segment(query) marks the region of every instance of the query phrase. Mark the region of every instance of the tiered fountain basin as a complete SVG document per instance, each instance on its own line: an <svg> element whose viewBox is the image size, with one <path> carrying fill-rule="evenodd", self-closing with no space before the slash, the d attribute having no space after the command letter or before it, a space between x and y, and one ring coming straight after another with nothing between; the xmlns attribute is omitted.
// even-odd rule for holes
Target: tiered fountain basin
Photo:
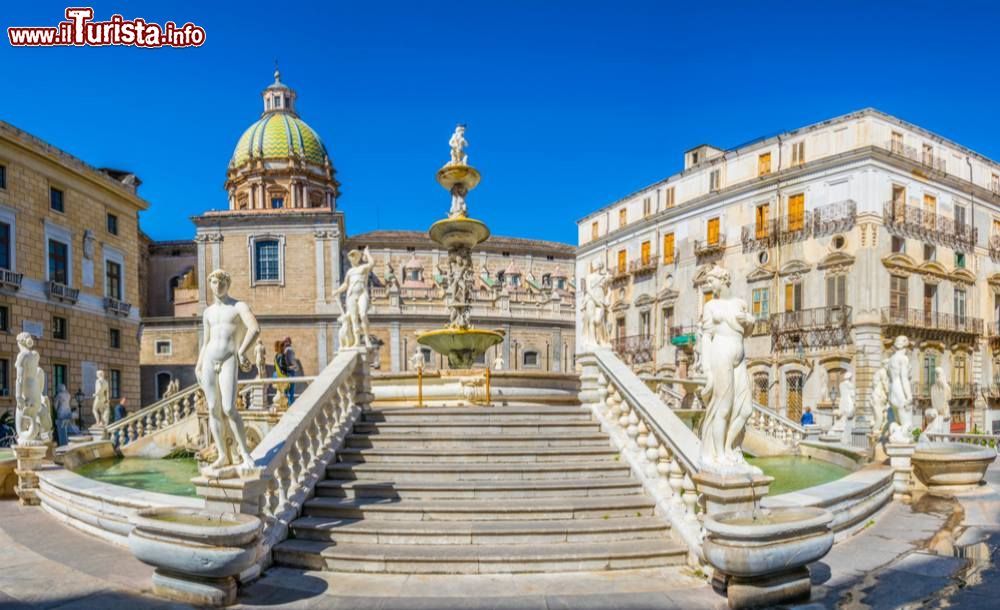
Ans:
<svg viewBox="0 0 1000 610"><path fill-rule="evenodd" d="M262 523L256 516L241 514L212 514L201 510L173 507L142 509L130 518L134 526L128 538L130 549L139 560L156 568L153 578L153 591L158 596L182 602L207 606L225 606L235 602L237 591L236 576L254 564L258 557Z"/></svg>
<svg viewBox="0 0 1000 610"><path fill-rule="evenodd" d="M809 598L811 586L807 565L822 558L832 547L835 538L831 527L833 515L825 509L809 507L791 507L766 510L724 512L706 516L704 520L706 535L703 545L705 560L716 569L714 584L727 592L730 608L756 607Z"/></svg>
<svg viewBox="0 0 1000 610"><path fill-rule="evenodd" d="M574 374L526 370L490 371L490 404L501 406L523 403L558 405L579 405L580 379ZM459 370L423 370L420 380L423 389L419 393L424 406L457 406L479 404L477 400L470 400L466 384L471 380L476 380L481 384L480 395L484 394L485 368ZM418 402L418 377L415 371L403 372L374 372L371 380L374 406L414 407Z"/></svg>
<svg viewBox="0 0 1000 610"><path fill-rule="evenodd" d="M428 347L440 354L447 355L450 368L467 369L473 366L477 357L485 353L487 349L502 342L504 336L502 332L478 329L443 328L424 333L416 337L419 343Z"/></svg>
<svg viewBox="0 0 1000 610"><path fill-rule="evenodd" d="M944 442L918 446L911 459L916 478L933 494L948 495L976 489L984 480L986 470L998 456L994 448L986 448L959 443L950 443Z"/></svg>
<svg viewBox="0 0 1000 610"><path fill-rule="evenodd" d="M490 232L484 223L475 219L463 217L438 220L429 228L429 235L431 239L449 249L459 247L472 248L489 238Z"/></svg>
<svg viewBox="0 0 1000 610"><path fill-rule="evenodd" d="M159 459L110 457L103 458L86 463L75 468L74 472L90 479L135 490L185 497L196 497L195 487L190 480L199 475L197 464L194 458Z"/></svg>

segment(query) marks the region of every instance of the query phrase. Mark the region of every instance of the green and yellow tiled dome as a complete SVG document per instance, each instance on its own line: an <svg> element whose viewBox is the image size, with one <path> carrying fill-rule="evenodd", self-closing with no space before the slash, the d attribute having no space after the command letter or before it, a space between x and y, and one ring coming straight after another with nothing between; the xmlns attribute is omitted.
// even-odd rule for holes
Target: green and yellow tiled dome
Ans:
<svg viewBox="0 0 1000 610"><path fill-rule="evenodd" d="M235 148L231 161L230 166L235 167L242 165L252 158L279 159L298 157L308 162L322 166L328 162L328 155L325 147L316 132L303 121L289 112L267 112L263 117L248 128L240 138Z"/></svg>

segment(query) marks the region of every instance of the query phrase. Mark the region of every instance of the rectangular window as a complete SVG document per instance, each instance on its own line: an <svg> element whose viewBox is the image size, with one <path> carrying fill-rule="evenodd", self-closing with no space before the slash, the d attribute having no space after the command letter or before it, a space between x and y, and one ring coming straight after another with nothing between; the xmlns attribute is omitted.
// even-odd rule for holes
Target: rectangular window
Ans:
<svg viewBox="0 0 1000 610"><path fill-rule="evenodd" d="M935 196L925 194L923 199L924 205L925 220L928 227L933 228L936 226L937 200Z"/></svg>
<svg viewBox="0 0 1000 610"><path fill-rule="evenodd" d="M538 367L538 353L534 351L527 351L523 353L523 366L528 367Z"/></svg>
<svg viewBox="0 0 1000 610"><path fill-rule="evenodd" d="M5 332L9 331L10 327L9 312L9 307L5 305L0 307L0 331Z"/></svg>
<svg viewBox="0 0 1000 610"><path fill-rule="evenodd" d="M805 155L804 140L796 143L792 144L792 166L800 165L805 163Z"/></svg>
<svg viewBox="0 0 1000 610"><path fill-rule="evenodd" d="M831 276L827 277L827 307L837 307L846 305L846 276L840 275L838 276Z"/></svg>
<svg viewBox="0 0 1000 610"><path fill-rule="evenodd" d="M965 253L961 252L955 252L955 266L962 269L966 268L966 258Z"/></svg>
<svg viewBox="0 0 1000 610"><path fill-rule="evenodd" d="M159 340L155 342L155 353L158 355L171 355L172 351L172 342L169 340Z"/></svg>
<svg viewBox="0 0 1000 610"><path fill-rule="evenodd" d="M641 243L641 265L649 265L651 258L651 242L647 240Z"/></svg>
<svg viewBox="0 0 1000 610"><path fill-rule="evenodd" d="M966 224L966 207L956 205L954 209L954 219L956 227L959 231L964 231Z"/></svg>
<svg viewBox="0 0 1000 610"><path fill-rule="evenodd" d="M962 289L956 289L954 292L954 314L959 324L964 324L967 313L967 298L966 291Z"/></svg>
<svg viewBox="0 0 1000 610"><path fill-rule="evenodd" d="M280 277L279 258L279 242L276 240L261 240L255 242L255 277L256 281L279 281Z"/></svg>
<svg viewBox="0 0 1000 610"><path fill-rule="evenodd" d="M652 213L651 198L646 196L643 200L643 213L644 217L648 216Z"/></svg>
<svg viewBox="0 0 1000 610"><path fill-rule="evenodd" d="M993 235L1000 235L1000 219L994 219L992 224L993 230Z"/></svg>
<svg viewBox="0 0 1000 610"><path fill-rule="evenodd" d="M670 334L673 323L674 311L674 307L664 307L662 310L662 323L664 342L668 344L671 338Z"/></svg>
<svg viewBox="0 0 1000 610"><path fill-rule="evenodd" d="M771 173L771 153L769 152L767 153L763 153L758 156L758 176L763 176Z"/></svg>
<svg viewBox="0 0 1000 610"><path fill-rule="evenodd" d="M936 261L936 247L932 245L928 244L924 244L923 248L924 256L924 261Z"/></svg>
<svg viewBox="0 0 1000 610"><path fill-rule="evenodd" d="M50 239L48 245L48 263L49 273L48 280L63 284L69 285L68 268L68 245L58 241Z"/></svg>
<svg viewBox="0 0 1000 610"><path fill-rule="evenodd" d="M663 236L663 260L664 264L674 264L675 250L674 233L668 233Z"/></svg>
<svg viewBox="0 0 1000 610"><path fill-rule="evenodd" d="M892 132L891 135L890 147L892 152L896 154L903 154L903 134L899 132Z"/></svg>
<svg viewBox="0 0 1000 610"><path fill-rule="evenodd" d="M122 273L121 264L113 261L105 260L106 278L106 296L118 300L122 300Z"/></svg>
<svg viewBox="0 0 1000 610"><path fill-rule="evenodd" d="M280 209L284 207L284 197L271 197L271 209Z"/></svg>
<svg viewBox="0 0 1000 610"><path fill-rule="evenodd" d="M752 294L752 313L755 319L760 320L767 320L769 316L769 288L765 287L761 288L753 289Z"/></svg>
<svg viewBox="0 0 1000 610"><path fill-rule="evenodd" d="M6 180L6 166L0 164L0 189L6 189L7 185Z"/></svg>
<svg viewBox="0 0 1000 610"><path fill-rule="evenodd" d="M924 313L930 315L935 313L938 311L937 302L937 286L933 284L924 283L924 301L923 305L924 309ZM926 322L930 325L930 319Z"/></svg>
<svg viewBox="0 0 1000 610"><path fill-rule="evenodd" d="M121 390L121 370L110 369L109 374L109 383L110 397L114 399L118 399L122 397Z"/></svg>
<svg viewBox="0 0 1000 610"><path fill-rule="evenodd" d="M768 226L769 216L769 204L765 204L757 205L755 213L755 235L757 239L762 239L767 237L769 228Z"/></svg>
<svg viewBox="0 0 1000 610"><path fill-rule="evenodd" d="M1000 174L995 173L991 175L991 190L995 193L1000 193Z"/></svg>
<svg viewBox="0 0 1000 610"><path fill-rule="evenodd" d="M708 220L707 227L707 233L706 237L708 245L718 245L720 236L720 219L717 217Z"/></svg>
<svg viewBox="0 0 1000 610"><path fill-rule="evenodd" d="M788 202L788 231L799 231L805 228L804 203L804 193L799 193L789 197Z"/></svg>
<svg viewBox="0 0 1000 610"><path fill-rule="evenodd" d="M897 236L893 236L891 243L891 251L894 253L905 253L905 239Z"/></svg>
<svg viewBox="0 0 1000 610"><path fill-rule="evenodd" d="M55 316L52 321L52 329L53 339L62 340L68 340L68 322L66 318Z"/></svg>
<svg viewBox="0 0 1000 610"><path fill-rule="evenodd" d="M902 219L905 218L906 192L905 187L897 185L892 185L892 212L894 218Z"/></svg>
<svg viewBox="0 0 1000 610"><path fill-rule="evenodd" d="M107 232L113 235L118 235L118 217L114 214L108 213L106 220Z"/></svg>
<svg viewBox="0 0 1000 610"><path fill-rule="evenodd" d="M618 273L625 273L627 270L627 250L619 250L617 256L617 265Z"/></svg>
<svg viewBox="0 0 1000 610"><path fill-rule="evenodd" d="M6 397L10 396L10 384L9 379L10 367L9 360L5 359L0 359L0 397Z"/></svg>
<svg viewBox="0 0 1000 610"><path fill-rule="evenodd" d="M62 190L52 187L50 189L50 208L55 211L60 212L64 212L64 194Z"/></svg>
<svg viewBox="0 0 1000 610"><path fill-rule="evenodd" d="M721 187L721 170L715 169L710 172L710 191L718 191Z"/></svg>
<svg viewBox="0 0 1000 610"><path fill-rule="evenodd" d="M675 188L672 186L666 189L666 207L673 207L675 204Z"/></svg>
<svg viewBox="0 0 1000 610"><path fill-rule="evenodd" d="M120 329L115 328L111 328L109 331L109 347L112 349L120 349L121 345L121 334Z"/></svg>
<svg viewBox="0 0 1000 610"><path fill-rule="evenodd" d="M800 283L789 283L785 285L785 312L802 311L802 288Z"/></svg>
<svg viewBox="0 0 1000 610"><path fill-rule="evenodd" d="M640 334L643 337L650 337L652 328L651 327L651 316L649 311L640 312L639 320Z"/></svg>
<svg viewBox="0 0 1000 610"><path fill-rule="evenodd" d="M599 227L598 222L594 221L591 225L591 240L597 240L599 235Z"/></svg>
<svg viewBox="0 0 1000 610"><path fill-rule="evenodd" d="M11 227L9 224L0 222L0 268L10 269L11 263Z"/></svg>
<svg viewBox="0 0 1000 610"><path fill-rule="evenodd" d="M619 210L618 224L619 228L625 227L627 224L627 208L623 208Z"/></svg>
<svg viewBox="0 0 1000 610"><path fill-rule="evenodd" d="M53 376L51 390L53 393L62 385L68 389L70 386L68 376L68 368L67 364L55 363L53 365Z"/></svg>
<svg viewBox="0 0 1000 610"><path fill-rule="evenodd" d="M934 150L932 145L928 144L924 144L922 148L922 161L924 165L932 166L934 159Z"/></svg>

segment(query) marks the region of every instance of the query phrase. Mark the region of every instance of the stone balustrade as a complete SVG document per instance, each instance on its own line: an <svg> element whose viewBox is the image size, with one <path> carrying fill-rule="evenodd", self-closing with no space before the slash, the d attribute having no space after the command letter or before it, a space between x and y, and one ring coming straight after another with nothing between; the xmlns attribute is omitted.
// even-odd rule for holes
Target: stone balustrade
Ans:
<svg viewBox="0 0 1000 610"><path fill-rule="evenodd" d="M123 447L140 439L195 415L198 404L204 400L202 392L197 385L192 385L177 393L110 424L107 428L107 433L116 446Z"/></svg>
<svg viewBox="0 0 1000 610"><path fill-rule="evenodd" d="M662 514L668 518L674 531L684 540L694 557L701 557L701 527L697 513L698 493L692 477L699 472L700 441L677 415L608 348L593 348L590 352L577 355L577 362L582 366L580 402L589 407L621 451L623 458L643 482L645 488L655 499Z"/></svg>
<svg viewBox="0 0 1000 610"><path fill-rule="evenodd" d="M799 444L806 436L806 431L804 427L790 419L766 408L754 401L753 405L754 411L748 423L749 427L762 434L784 445L792 450L797 449Z"/></svg>
<svg viewBox="0 0 1000 610"><path fill-rule="evenodd" d="M993 448L1000 454L1000 435L974 434L946 434L930 433L926 436L933 442L949 442L967 444L983 447Z"/></svg>

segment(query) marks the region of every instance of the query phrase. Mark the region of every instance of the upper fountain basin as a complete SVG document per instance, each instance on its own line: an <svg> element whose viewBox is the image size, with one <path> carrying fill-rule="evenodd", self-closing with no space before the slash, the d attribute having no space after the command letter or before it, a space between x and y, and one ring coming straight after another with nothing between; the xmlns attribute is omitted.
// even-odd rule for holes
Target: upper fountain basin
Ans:
<svg viewBox="0 0 1000 610"><path fill-rule="evenodd" d="M429 235L432 240L450 250L459 247L472 248L489 238L490 232L486 225L480 221L474 219L461 217L439 220L430 227Z"/></svg>
<svg viewBox="0 0 1000 610"><path fill-rule="evenodd" d="M478 171L474 168L467 165L447 165L438 170L436 177L438 182L449 192L457 184L463 184L467 191L471 191L479 184L481 177Z"/></svg>

